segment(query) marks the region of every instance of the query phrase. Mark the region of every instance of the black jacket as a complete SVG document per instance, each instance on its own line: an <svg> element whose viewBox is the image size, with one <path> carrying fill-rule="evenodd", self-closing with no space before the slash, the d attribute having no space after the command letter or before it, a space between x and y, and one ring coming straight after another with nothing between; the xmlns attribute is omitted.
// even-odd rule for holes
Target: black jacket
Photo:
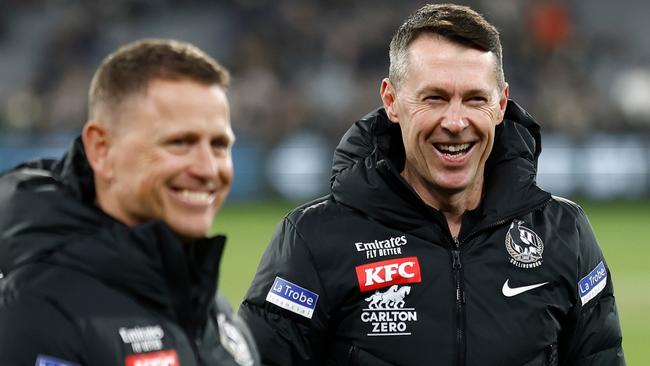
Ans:
<svg viewBox="0 0 650 366"><path fill-rule="evenodd" d="M504 122L497 126L495 145L486 165L485 194L480 208L465 214L457 242L452 238L443 214L425 204L399 175L405 161L399 126L390 122L381 108L356 123L343 138L334 154L331 195L293 210L281 223L263 257L240 311L255 336L264 363L275 365L479 365L483 366L556 365L624 365L620 328L613 293L611 276L584 212L574 203L550 195L535 185L536 161L541 151L539 127L526 112L510 101Z"/></svg>
<svg viewBox="0 0 650 366"><path fill-rule="evenodd" d="M186 366L197 365L259 365L259 357L249 332L224 299L216 295L219 262L226 238L220 236L183 245L168 226L160 222L151 222L132 229L106 215L92 204L95 197L92 174L85 158L79 139L61 161L35 161L0 175L0 307L0 365L22 366L45 365L126 366L145 365Z"/></svg>

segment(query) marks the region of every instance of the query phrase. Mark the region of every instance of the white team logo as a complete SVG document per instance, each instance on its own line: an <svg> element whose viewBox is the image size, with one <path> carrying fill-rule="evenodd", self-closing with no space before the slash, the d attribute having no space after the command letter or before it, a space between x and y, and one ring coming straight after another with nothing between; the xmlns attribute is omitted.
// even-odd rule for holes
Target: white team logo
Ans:
<svg viewBox="0 0 650 366"><path fill-rule="evenodd" d="M371 242L355 242L355 247L358 252L365 252L367 259L382 257L392 255L402 255L402 247L408 243L406 236L404 235L398 237L390 237L389 239L381 240L375 240Z"/></svg>
<svg viewBox="0 0 650 366"><path fill-rule="evenodd" d="M405 286L393 285L385 291L377 291L372 295L364 299L368 304L367 308L362 309L360 320L369 326L366 336L409 336L412 334L410 329L412 324L417 321L417 312L415 308L409 307L405 307L405 298L411 293L411 286Z"/></svg>
<svg viewBox="0 0 650 366"><path fill-rule="evenodd" d="M237 327L230 323L224 314L218 314L217 318L219 330L220 341L225 350L230 353L238 364L244 366L250 366L254 363L253 358L245 338L244 336Z"/></svg>
<svg viewBox="0 0 650 366"><path fill-rule="evenodd" d="M134 352L137 353L148 352L161 350L163 348L163 344L162 340L165 335L163 328L159 325L154 325L152 326L145 326L129 328L123 327L119 328L118 332L122 340L126 344L130 344Z"/></svg>
<svg viewBox="0 0 650 366"><path fill-rule="evenodd" d="M520 220L514 220L509 228L505 238L506 249L511 257L510 262L514 265L521 268L534 268L542 265L542 255L544 248L542 240L535 232L528 228L523 226L524 222Z"/></svg>
<svg viewBox="0 0 650 366"><path fill-rule="evenodd" d="M384 292L376 291L376 293L369 297L364 300L369 302L368 307L370 309L387 309L402 308L405 304L404 299L410 292L410 286L404 286L398 289L398 285L394 285Z"/></svg>

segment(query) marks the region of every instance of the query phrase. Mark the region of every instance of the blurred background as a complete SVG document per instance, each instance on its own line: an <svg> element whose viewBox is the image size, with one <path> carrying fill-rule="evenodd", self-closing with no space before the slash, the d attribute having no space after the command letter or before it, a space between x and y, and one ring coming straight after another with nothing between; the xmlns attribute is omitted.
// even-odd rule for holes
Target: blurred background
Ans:
<svg viewBox="0 0 650 366"><path fill-rule="evenodd" d="M238 139L234 151L236 174L232 195L215 228L231 236L223 271L222 287L236 306L240 301L275 225L293 204L327 193L332 152L343 132L356 120L379 105L379 83L388 70L388 42L405 17L425 3L412 0L343 1L255 0L222 1L208 0L0 0L0 171L29 158L59 156L80 130L86 115L87 88L93 72L106 55L124 43L145 37L168 37L188 41L207 51L232 71L233 80L230 92L233 125ZM650 3L644 0L566 0L478 0L457 2L475 7L500 29L504 51L504 67L511 94L543 127L543 148L539 168L538 184L552 192L579 201L588 213L615 275L629 364L646 364L650 359L650 351L642 349L645 334L650 328L650 273L647 268L650 251L650 42Z"/></svg>
<svg viewBox="0 0 650 366"><path fill-rule="evenodd" d="M332 149L350 124L380 104L378 83L388 72L387 46L394 31L408 14L422 5L423 1L355 1L241 0L237 1L151 0L74 1L70 0L0 0L0 169L35 156L57 156L79 131L86 117L86 94L91 75L104 57L120 45L144 37L171 37L189 41L209 52L232 71L232 117L238 140L234 153L237 177L231 200L257 200L270 197L304 200L326 192ZM540 163L539 184L557 194L602 199L647 197L650 193L650 27L647 23L650 5L642 0L607 1L515 0L460 1L476 8L501 30L504 52L504 65L512 96L543 125L544 151Z"/></svg>

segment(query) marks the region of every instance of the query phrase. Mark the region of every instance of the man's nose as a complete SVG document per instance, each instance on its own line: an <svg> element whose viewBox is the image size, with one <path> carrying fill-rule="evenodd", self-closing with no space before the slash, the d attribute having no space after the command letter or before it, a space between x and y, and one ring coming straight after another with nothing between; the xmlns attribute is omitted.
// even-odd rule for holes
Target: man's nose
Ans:
<svg viewBox="0 0 650 366"><path fill-rule="evenodd" d="M219 168L219 162L213 151L212 146L208 143L201 143L196 146L194 154L192 154L191 172L196 175L205 178L213 178L217 176Z"/></svg>
<svg viewBox="0 0 650 366"><path fill-rule="evenodd" d="M468 127L469 125L467 118L463 113L464 109L461 103L450 103L444 116L441 126L448 131L453 134L457 134L461 133L464 129Z"/></svg>

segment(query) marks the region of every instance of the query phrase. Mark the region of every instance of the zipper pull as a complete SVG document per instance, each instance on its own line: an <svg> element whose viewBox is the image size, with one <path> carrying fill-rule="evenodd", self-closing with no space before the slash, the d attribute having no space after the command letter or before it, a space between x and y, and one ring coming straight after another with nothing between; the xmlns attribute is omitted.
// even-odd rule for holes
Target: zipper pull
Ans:
<svg viewBox="0 0 650 366"><path fill-rule="evenodd" d="M462 268L462 265L460 257L460 250L452 250L452 268L454 269L458 269Z"/></svg>
<svg viewBox="0 0 650 366"><path fill-rule="evenodd" d="M459 288L456 291L456 300L460 303L465 304L466 302L465 291L464 291Z"/></svg>

